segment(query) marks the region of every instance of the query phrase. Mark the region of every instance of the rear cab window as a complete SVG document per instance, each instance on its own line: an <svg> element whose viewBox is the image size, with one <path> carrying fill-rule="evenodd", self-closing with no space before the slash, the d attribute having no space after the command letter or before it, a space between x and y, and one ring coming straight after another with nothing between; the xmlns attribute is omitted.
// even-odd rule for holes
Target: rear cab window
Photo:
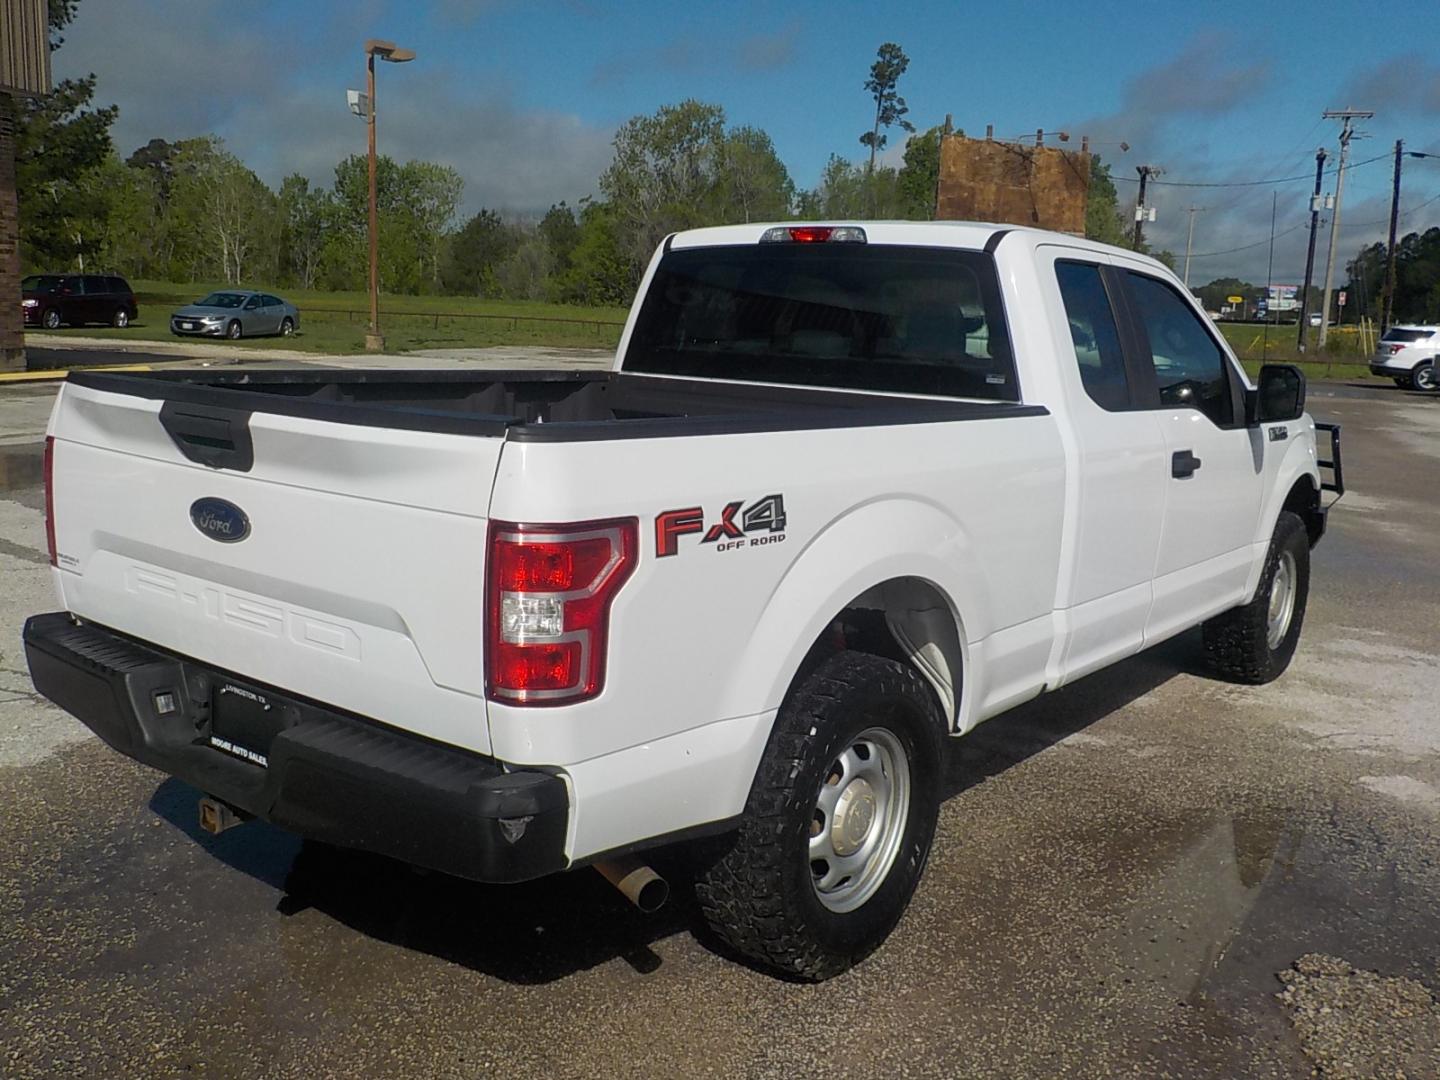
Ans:
<svg viewBox="0 0 1440 1080"><path fill-rule="evenodd" d="M663 256L645 296L624 359L624 369L631 372L1009 401L1019 401L1019 387L993 258L979 251L897 245L849 243L756 244L671 250Z"/></svg>
<svg viewBox="0 0 1440 1080"><path fill-rule="evenodd" d="M1131 407L1131 394L1123 348L1117 323L1100 267L1094 264L1065 260L1055 262L1055 271L1066 313L1069 333L1085 393L1097 404L1108 411L1122 411Z"/></svg>

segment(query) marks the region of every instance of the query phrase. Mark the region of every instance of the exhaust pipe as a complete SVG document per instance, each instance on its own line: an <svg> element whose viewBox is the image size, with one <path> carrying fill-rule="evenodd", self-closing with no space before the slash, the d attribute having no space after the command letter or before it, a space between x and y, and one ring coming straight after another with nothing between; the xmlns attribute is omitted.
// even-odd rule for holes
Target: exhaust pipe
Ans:
<svg viewBox="0 0 1440 1080"><path fill-rule="evenodd" d="M249 815L219 800L207 795L199 799L199 823L203 830L218 835L228 829L242 824L249 819Z"/></svg>
<svg viewBox="0 0 1440 1080"><path fill-rule="evenodd" d="M632 857L623 857L616 859L595 862L594 868L641 911L647 914L652 914L661 908L669 898L669 884L649 866Z"/></svg>

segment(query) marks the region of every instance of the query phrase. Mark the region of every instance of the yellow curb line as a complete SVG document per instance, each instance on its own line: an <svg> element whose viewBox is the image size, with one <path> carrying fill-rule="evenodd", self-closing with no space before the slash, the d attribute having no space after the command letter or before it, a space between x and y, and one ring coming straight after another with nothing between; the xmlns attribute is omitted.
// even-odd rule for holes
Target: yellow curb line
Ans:
<svg viewBox="0 0 1440 1080"><path fill-rule="evenodd" d="M72 371L136 372L153 370L152 365L96 365L49 370L0 373L0 383L21 383L63 379Z"/></svg>

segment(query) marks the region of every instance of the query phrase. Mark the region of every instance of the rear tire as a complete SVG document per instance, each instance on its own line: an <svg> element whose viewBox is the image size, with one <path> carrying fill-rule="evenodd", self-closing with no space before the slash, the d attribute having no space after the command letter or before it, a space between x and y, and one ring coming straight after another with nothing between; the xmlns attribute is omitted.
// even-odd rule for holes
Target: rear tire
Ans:
<svg viewBox="0 0 1440 1080"><path fill-rule="evenodd" d="M226 337L231 340L239 340L242 336L242 328L239 320L232 320L227 327L226 333Z"/></svg>
<svg viewBox="0 0 1440 1080"><path fill-rule="evenodd" d="M786 697L753 783L740 828L698 876L696 894L707 923L729 946L752 961L789 976L817 982L838 975L863 959L887 938L905 911L928 857L938 814L944 720L932 690L913 669L892 660L846 651L827 660Z"/></svg>
<svg viewBox="0 0 1440 1080"><path fill-rule="evenodd" d="M289 317L285 317L282 321L280 327L281 336L288 337L293 335L295 329L293 320Z"/></svg>
<svg viewBox="0 0 1440 1080"><path fill-rule="evenodd" d="M126 328L129 324L130 319L127 309L121 308L116 310L112 317L111 325L116 328Z"/></svg>
<svg viewBox="0 0 1440 1080"><path fill-rule="evenodd" d="M1297 647L1307 603L1309 579L1309 538L1303 522L1294 512L1280 512L1255 597L1250 602L1204 622L1202 632L1207 664L1216 675L1230 681L1255 685L1271 682L1287 669Z"/></svg>
<svg viewBox="0 0 1440 1080"><path fill-rule="evenodd" d="M1437 378L1435 363L1427 363L1416 368L1412 376L1414 388L1423 391L1432 392L1440 388L1440 378Z"/></svg>

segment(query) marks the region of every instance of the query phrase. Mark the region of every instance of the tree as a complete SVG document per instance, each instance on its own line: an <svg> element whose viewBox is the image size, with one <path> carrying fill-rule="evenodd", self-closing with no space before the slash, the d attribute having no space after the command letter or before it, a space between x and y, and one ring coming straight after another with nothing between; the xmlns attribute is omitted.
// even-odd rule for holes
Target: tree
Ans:
<svg viewBox="0 0 1440 1080"><path fill-rule="evenodd" d="M549 251L553 275L562 275L569 269L572 253L580 238L580 231L573 210L563 201L557 205L552 205L537 227Z"/></svg>
<svg viewBox="0 0 1440 1080"><path fill-rule="evenodd" d="M16 190L21 213L19 236L22 262L36 269L56 269L83 264L86 257L96 254L99 233L103 231L102 208L89 199L81 177L104 164L113 151L109 131L118 111L115 107L91 108L96 82L95 76L61 81L50 95L26 100L19 103L16 130Z"/></svg>
<svg viewBox="0 0 1440 1080"><path fill-rule="evenodd" d="M794 185L768 134L758 128L742 126L730 130L720 143L716 167L715 218L717 222L745 222L784 219L790 215L795 195Z"/></svg>
<svg viewBox="0 0 1440 1080"><path fill-rule="evenodd" d="M621 125L614 138L614 160L598 180L621 239L628 265L625 277L632 288L657 244L670 232L706 223L705 212L715 186L716 158L724 138L725 115L722 108L687 99L679 104L662 106L653 116L635 116Z"/></svg>
<svg viewBox="0 0 1440 1080"><path fill-rule="evenodd" d="M455 295L496 296L500 291L495 268L513 252L517 240L494 211L482 209L467 221L448 243L441 272L441 284L446 293Z"/></svg>
<svg viewBox="0 0 1440 1080"><path fill-rule="evenodd" d="M803 193L798 201L799 214L805 218L839 219L890 218L902 216L902 199L898 171L885 165L869 170L833 154L822 171L820 182L814 190Z"/></svg>
<svg viewBox="0 0 1440 1080"><path fill-rule="evenodd" d="M870 69L870 76L863 86L875 99L875 113L872 129L860 136L860 142L870 149L869 172L874 173L876 153L886 145L887 137L880 129L896 126L907 132L915 131L913 124L904 119L908 106L897 90L899 80L908 68L909 60L899 45L886 42L877 51L877 59Z"/></svg>
<svg viewBox="0 0 1440 1080"><path fill-rule="evenodd" d="M1098 155L1092 155L1086 206L1085 235L1089 239L1117 246L1129 246L1130 235L1125 218L1119 208L1117 191L1110 174L1110 166L1104 163Z"/></svg>
<svg viewBox="0 0 1440 1080"><path fill-rule="evenodd" d="M273 273L278 238L274 196L258 177L224 147L223 141L214 135L182 142L175 158L175 171L170 202L170 225L178 230L177 241L183 240L192 279L218 275L233 285L258 272Z"/></svg>
<svg viewBox="0 0 1440 1080"><path fill-rule="evenodd" d="M320 267L326 235L334 215L334 202L328 191L322 188L312 187L308 179L298 174L292 174L283 178L278 196L278 205L281 221L279 260L281 272L304 289L314 289Z"/></svg>
<svg viewBox="0 0 1440 1080"><path fill-rule="evenodd" d="M629 303L635 289L627 274L627 257L621 246L619 224L614 209L603 203L583 201L579 223L579 240L572 254L570 268L559 280L558 297L567 302L599 306L606 305L620 306Z"/></svg>
<svg viewBox="0 0 1440 1080"><path fill-rule="evenodd" d="M930 220L934 218L935 201L939 178L941 145L944 130L940 125L907 139L902 166L897 177L902 217L915 220Z"/></svg>
<svg viewBox="0 0 1440 1080"><path fill-rule="evenodd" d="M428 267L429 283L437 288L440 282L440 267L445 238L448 233L464 191L464 180L458 171L452 167L424 161L410 161L401 167L397 179L396 206L391 212L409 214L413 219L423 261Z"/></svg>

